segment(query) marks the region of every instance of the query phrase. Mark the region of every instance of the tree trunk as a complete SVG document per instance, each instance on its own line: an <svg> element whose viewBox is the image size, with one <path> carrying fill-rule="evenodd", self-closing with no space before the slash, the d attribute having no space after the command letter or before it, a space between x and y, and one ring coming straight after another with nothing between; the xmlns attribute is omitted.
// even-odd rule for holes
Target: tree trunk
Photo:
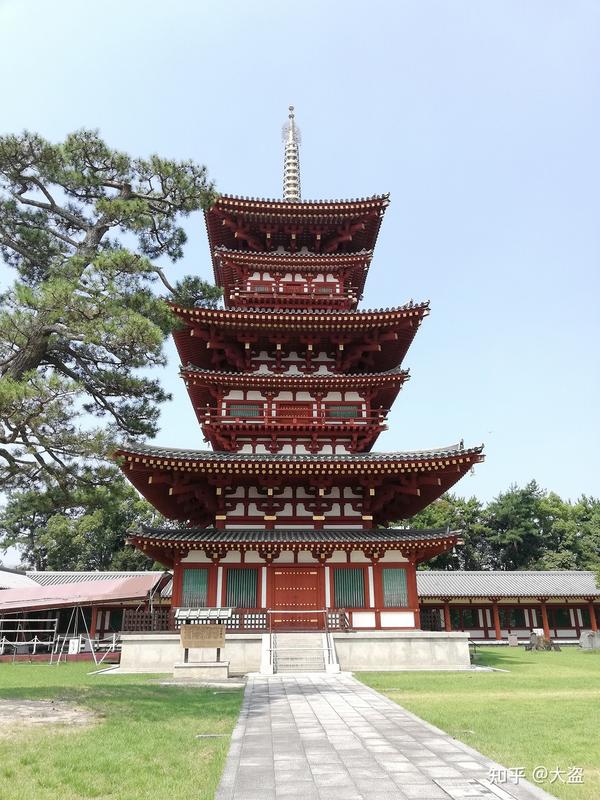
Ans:
<svg viewBox="0 0 600 800"><path fill-rule="evenodd" d="M1 372L2 376L6 376L18 381L26 372L37 369L47 353L49 344L50 337L50 333L42 333L41 326L37 326L39 333L34 329L28 338L27 342L4 367Z"/></svg>

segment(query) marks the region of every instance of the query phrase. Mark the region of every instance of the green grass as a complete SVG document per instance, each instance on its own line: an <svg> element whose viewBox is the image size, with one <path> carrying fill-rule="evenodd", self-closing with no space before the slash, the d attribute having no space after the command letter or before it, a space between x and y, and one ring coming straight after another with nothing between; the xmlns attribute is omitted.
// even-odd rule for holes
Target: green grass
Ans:
<svg viewBox="0 0 600 800"><path fill-rule="evenodd" d="M524 767L529 780L536 765L552 768L584 767L584 784L580 785L555 782L538 784L548 792L566 800L598 800L600 796L600 653L586 653L572 647L558 652L527 652L522 648L489 648L480 648L477 663L509 671L488 673L359 673L357 677L414 713L507 767Z"/></svg>
<svg viewBox="0 0 600 800"><path fill-rule="evenodd" d="M225 694L206 689L157 685L153 676L93 676L86 674L93 667L85 662L59 665L0 664L0 699L60 699L91 710L98 715L98 723L85 728L59 726L17 729L10 737L0 737L0 800L73 800L81 798L98 798L102 800L181 800L213 798L229 747L229 737L197 740L194 735L202 733L231 733L237 719L243 690L226 690Z"/></svg>

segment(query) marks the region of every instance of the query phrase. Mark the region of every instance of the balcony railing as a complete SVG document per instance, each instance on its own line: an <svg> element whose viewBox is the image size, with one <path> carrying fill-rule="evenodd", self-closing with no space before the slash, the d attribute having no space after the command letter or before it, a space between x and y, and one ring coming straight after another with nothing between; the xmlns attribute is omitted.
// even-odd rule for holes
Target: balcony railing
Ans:
<svg viewBox="0 0 600 800"><path fill-rule="evenodd" d="M269 617L274 615L280 624L274 626L281 630L285 628L287 622L289 629L297 629L298 625L293 615L286 611L287 621L282 612L273 611L269 612L265 609L247 609L235 608L230 618L225 621L226 629L233 632L268 632L273 622ZM123 616L122 632L177 632L179 628L175 616L175 608L171 609L166 607L152 610L125 609ZM349 616L344 609L329 609L326 613L326 629L332 631L350 630ZM209 624L209 619L196 620L191 624ZM325 621L319 617L319 629L325 629ZM296 615L306 615L306 611L300 612Z"/></svg>
<svg viewBox="0 0 600 800"><path fill-rule="evenodd" d="M252 292L235 292L230 295L230 304L241 307L296 308L318 307L347 309L356 306L358 300L356 296L346 294L324 293L282 293L256 291Z"/></svg>
<svg viewBox="0 0 600 800"><path fill-rule="evenodd" d="M225 426L241 430L254 430L259 426L269 432L286 431L293 429L306 430L310 432L327 432L331 430L338 432L345 429L352 431L359 427L372 427L384 430L387 417L386 413L375 414L353 417L333 417L322 414L307 416L294 416L264 415L248 417L240 417L221 414L213 409L206 412L203 419L203 425L214 426L212 425Z"/></svg>

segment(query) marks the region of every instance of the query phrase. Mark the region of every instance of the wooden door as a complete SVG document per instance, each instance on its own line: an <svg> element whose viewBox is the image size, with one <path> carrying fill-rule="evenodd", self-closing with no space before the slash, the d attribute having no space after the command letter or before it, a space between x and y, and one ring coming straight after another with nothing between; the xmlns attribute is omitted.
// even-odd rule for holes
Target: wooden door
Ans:
<svg viewBox="0 0 600 800"><path fill-rule="evenodd" d="M300 567L280 568L274 567L273 572L273 609L288 612L279 614L275 613L272 616L273 628L278 629L319 628L323 626L323 613L310 613L314 610L322 609L323 605L320 601L320 571L317 567L304 568Z"/></svg>

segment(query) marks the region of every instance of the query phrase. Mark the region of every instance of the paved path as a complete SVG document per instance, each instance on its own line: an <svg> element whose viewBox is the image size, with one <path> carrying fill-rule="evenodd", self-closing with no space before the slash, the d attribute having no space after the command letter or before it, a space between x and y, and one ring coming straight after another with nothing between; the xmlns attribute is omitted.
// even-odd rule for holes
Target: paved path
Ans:
<svg viewBox="0 0 600 800"><path fill-rule="evenodd" d="M216 796L217 800L276 800L287 798L306 800L470 800L538 800L551 797L539 789L521 781L519 785L503 784L502 789L485 782L493 762L406 711L395 703L347 675L335 676L306 674L268 677L250 676L239 721L235 730L225 770Z"/></svg>

